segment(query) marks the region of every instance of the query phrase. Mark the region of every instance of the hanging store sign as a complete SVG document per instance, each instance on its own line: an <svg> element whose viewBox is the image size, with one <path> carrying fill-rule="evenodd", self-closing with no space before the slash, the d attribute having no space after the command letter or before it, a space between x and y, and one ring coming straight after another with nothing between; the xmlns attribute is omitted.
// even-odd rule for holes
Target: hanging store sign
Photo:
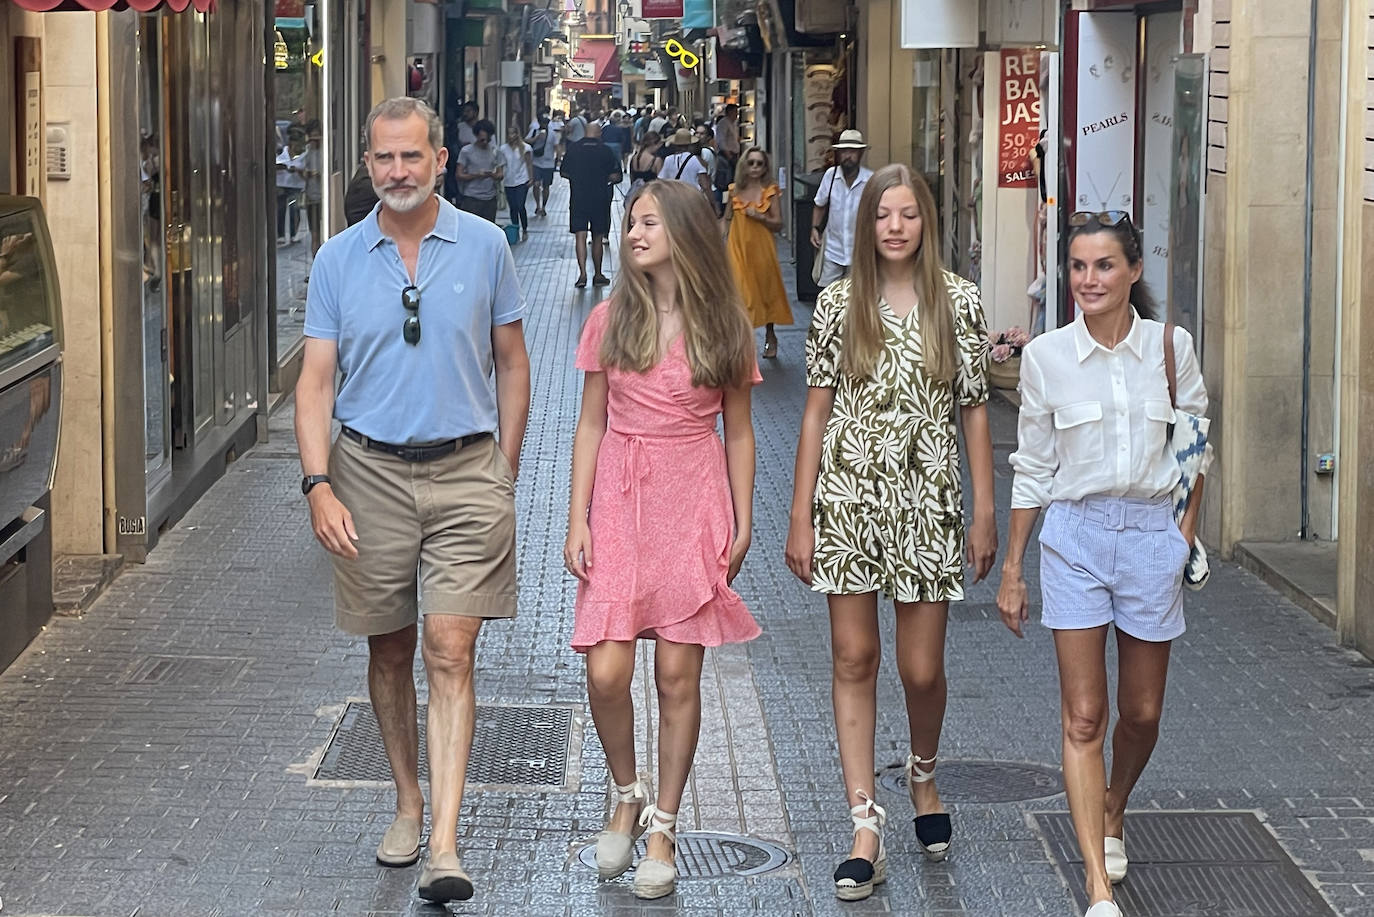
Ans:
<svg viewBox="0 0 1374 917"><path fill-rule="evenodd" d="M675 18L680 19L684 13L684 0L641 0L641 10L635 13L636 18L650 19L659 18Z"/></svg>
<svg viewBox="0 0 1374 917"><path fill-rule="evenodd" d="M1134 213L1134 179L1136 164L1136 126L1137 82L1136 78L1137 26L1134 12L1077 12L1079 33L1075 138L1074 210L1124 210Z"/></svg>
<svg viewBox="0 0 1374 917"><path fill-rule="evenodd" d="M1003 49L1000 53L1000 90L998 156L998 186L1002 188L1032 188L1037 184L1030 157L1040 129L1042 101L1039 86L1039 49Z"/></svg>
<svg viewBox="0 0 1374 917"><path fill-rule="evenodd" d="M979 45L979 25L980 5L966 0L901 0L901 47L907 49L973 48Z"/></svg>

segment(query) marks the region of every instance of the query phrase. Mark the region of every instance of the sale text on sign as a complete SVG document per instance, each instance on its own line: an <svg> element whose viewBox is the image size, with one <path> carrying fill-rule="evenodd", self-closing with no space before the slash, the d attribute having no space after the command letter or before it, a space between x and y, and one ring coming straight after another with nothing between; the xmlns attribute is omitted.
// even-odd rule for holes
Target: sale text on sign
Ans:
<svg viewBox="0 0 1374 917"><path fill-rule="evenodd" d="M1039 85L1039 69L1040 51L1036 49L1003 49L1000 54L1000 106L998 156L998 186L1004 188L1028 188L1036 186L1036 176L1031 161L1031 152L1037 141L1041 120L1042 103Z"/></svg>

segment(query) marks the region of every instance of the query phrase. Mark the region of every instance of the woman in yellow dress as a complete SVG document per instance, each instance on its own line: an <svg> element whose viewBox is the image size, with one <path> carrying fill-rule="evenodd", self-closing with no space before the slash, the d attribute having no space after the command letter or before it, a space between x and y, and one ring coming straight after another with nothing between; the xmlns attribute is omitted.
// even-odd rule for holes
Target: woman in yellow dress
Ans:
<svg viewBox="0 0 1374 917"><path fill-rule="evenodd" d="M755 327L765 327L765 345L761 356L772 359L778 354L774 324L791 324L793 319L778 260L774 236L782 227L781 190L771 179L771 163L767 153L757 146L752 146L740 157L734 182L730 187L723 218L727 225L729 258L745 306Z"/></svg>

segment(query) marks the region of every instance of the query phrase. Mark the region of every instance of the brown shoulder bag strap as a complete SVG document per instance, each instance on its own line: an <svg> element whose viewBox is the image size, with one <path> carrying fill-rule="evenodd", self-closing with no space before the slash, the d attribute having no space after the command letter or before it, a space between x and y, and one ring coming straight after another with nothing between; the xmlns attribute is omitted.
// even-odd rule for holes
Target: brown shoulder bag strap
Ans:
<svg viewBox="0 0 1374 917"><path fill-rule="evenodd" d="M1163 344L1166 374L1171 405L1176 408L1176 390L1177 386L1176 377L1176 364L1174 342L1174 325L1166 322L1164 330L1164 339Z"/></svg>

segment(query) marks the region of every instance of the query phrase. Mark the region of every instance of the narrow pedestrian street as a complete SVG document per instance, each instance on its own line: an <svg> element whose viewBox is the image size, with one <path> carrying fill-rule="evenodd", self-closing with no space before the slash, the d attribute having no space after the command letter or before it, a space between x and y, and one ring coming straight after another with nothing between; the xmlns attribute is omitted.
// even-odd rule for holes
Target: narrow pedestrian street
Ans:
<svg viewBox="0 0 1374 917"><path fill-rule="evenodd" d="M888 881L865 903L835 900L830 873L848 852L850 829L833 732L826 606L782 565L797 427L805 394L803 347L809 310L801 305L753 397L758 460L754 543L736 586L764 628L754 643L707 652L702 738L682 815L684 879L673 896L647 904L632 897L629 876L604 884L580 857L609 811L608 773L587 711L581 658L569 648L575 582L562 568L571 445L582 382L571 360L580 326L600 294L575 288L566 184L559 180L549 210L514 251L525 291L534 401L518 487L520 616L486 626L478 651L479 718L473 771L461 815L459 851L478 891L452 914L515 915L998 915L1082 914L1070 858L1075 857L1059 775L1059 700L1050 634L1033 621L1023 642L1005 631L995 611L996 572L951 610L948 645L949 701L938 775L956 826L952 856L939 865L921 859L899 770L907 752L905 708L891 653L892 619L886 610L878 730L879 801L887 810ZM334 629L329 564L310 533L288 403L270 419L270 440L242 456L140 565L130 565L84 617L57 617L0 680L0 917L199 917L203 915L440 915L415 897L419 868L383 869L372 855L395 801L366 704L366 645ZM1117 896L1126 915L1374 916L1374 665L1245 570L1218 560L1210 585L1187 598L1188 632L1175 646L1160 744L1135 794L1127 825L1133 870ZM1001 536L1005 542L1016 407L998 394L992 408ZM652 770L645 715L653 698L651 672L637 676L641 768ZM1038 595L1034 549L1028 559L1032 595Z"/></svg>

